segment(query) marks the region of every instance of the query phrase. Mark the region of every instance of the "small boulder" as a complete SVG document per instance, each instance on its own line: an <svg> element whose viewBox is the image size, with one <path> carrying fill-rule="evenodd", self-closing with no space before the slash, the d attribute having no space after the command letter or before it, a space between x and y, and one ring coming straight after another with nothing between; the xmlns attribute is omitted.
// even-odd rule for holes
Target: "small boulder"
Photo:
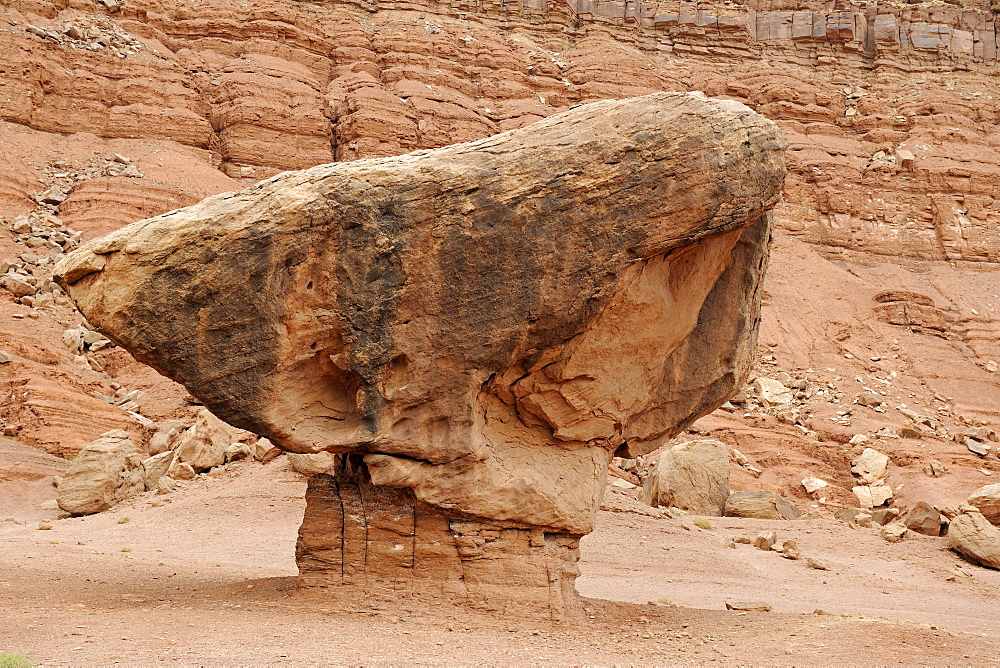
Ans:
<svg viewBox="0 0 1000 668"><path fill-rule="evenodd" d="M295 453L288 453L287 457L290 465L294 470L304 475L310 476L325 473L331 469L337 462L337 455L327 452L305 454Z"/></svg>
<svg viewBox="0 0 1000 668"><path fill-rule="evenodd" d="M814 558L810 557L806 559L806 565L810 568L818 570L830 570L829 564L821 560Z"/></svg>
<svg viewBox="0 0 1000 668"><path fill-rule="evenodd" d="M963 505L960 509L960 514L951 520L948 536L948 547L982 566L1000 570L1000 530L993 526L975 507Z"/></svg>
<svg viewBox="0 0 1000 668"><path fill-rule="evenodd" d="M882 405L883 399L881 395L871 391L862 391L857 397L854 402L862 406L875 408Z"/></svg>
<svg viewBox="0 0 1000 668"><path fill-rule="evenodd" d="M721 516L730 493L730 472L728 451L721 442L713 440L696 440L677 445L661 455L652 471L644 482L640 497L641 501L655 507L675 507L698 515Z"/></svg>
<svg viewBox="0 0 1000 668"><path fill-rule="evenodd" d="M794 394L792 390L784 385L780 381L764 377L759 377L754 380L754 387L762 403L766 406L774 406L791 403L794 398Z"/></svg>
<svg viewBox="0 0 1000 668"><path fill-rule="evenodd" d="M906 516L905 526L910 530L929 536L940 536L942 527L942 518L939 512L932 505L920 500Z"/></svg>
<svg viewBox="0 0 1000 668"><path fill-rule="evenodd" d="M809 495L828 487L829 483L826 481L816 477L807 477L802 480L801 483Z"/></svg>
<svg viewBox="0 0 1000 668"><path fill-rule="evenodd" d="M1000 483L993 484L984 486L973 492L968 498L968 503L972 506L976 507L983 516L990 522L994 524L1000 524Z"/></svg>
<svg viewBox="0 0 1000 668"><path fill-rule="evenodd" d="M780 551L783 557L793 560L797 560L801 558L801 552L799 549L795 540L785 540L782 544Z"/></svg>
<svg viewBox="0 0 1000 668"><path fill-rule="evenodd" d="M57 503L62 510L75 515L90 514L103 511L128 498L144 491L142 459L126 432L121 430L113 430L103 434L80 452L67 469L57 492Z"/></svg>
<svg viewBox="0 0 1000 668"><path fill-rule="evenodd" d="M907 532L907 528L904 524L897 522L892 522L882 527L880 534L887 542L894 543L900 542L904 539Z"/></svg>
<svg viewBox="0 0 1000 668"><path fill-rule="evenodd" d="M891 522L898 517L900 513L896 508L879 508L868 512L872 519L871 518L872 523L883 526Z"/></svg>
<svg viewBox="0 0 1000 668"><path fill-rule="evenodd" d="M262 463L266 463L272 460L281 454L281 450L275 446L266 438L260 438L254 445L254 457Z"/></svg>
<svg viewBox="0 0 1000 668"><path fill-rule="evenodd" d="M981 427L970 427L963 431L962 434L967 437L980 441L986 441L988 435L986 430Z"/></svg>
<svg viewBox="0 0 1000 668"><path fill-rule="evenodd" d="M757 601L748 602L744 601L726 601L725 605L727 610L740 611L755 611L768 612L772 610L771 606L765 602Z"/></svg>
<svg viewBox="0 0 1000 668"><path fill-rule="evenodd" d="M782 520L790 520L799 518L802 513L797 507L774 492L759 490L750 490L730 493L725 505L724 516L731 517Z"/></svg>
<svg viewBox="0 0 1000 668"><path fill-rule="evenodd" d="M159 425L156 431L151 437L147 446L150 455L156 455L171 450L176 441L178 435L183 432L184 428L183 422L179 420L167 420Z"/></svg>
<svg viewBox="0 0 1000 668"><path fill-rule="evenodd" d="M863 508L875 508L883 505L893 497L893 491L890 485L877 485L875 486L856 486L851 489Z"/></svg>
<svg viewBox="0 0 1000 668"><path fill-rule="evenodd" d="M969 451L979 456L984 457L988 455L990 451L990 447L985 445L978 440L965 436L959 436L963 439L966 446Z"/></svg>
<svg viewBox="0 0 1000 668"><path fill-rule="evenodd" d="M191 465L185 462L181 462L175 456L167 471L167 476L176 480L191 480L197 477L197 473Z"/></svg>
<svg viewBox="0 0 1000 668"><path fill-rule="evenodd" d="M231 435L229 427L206 409L200 409L195 424L184 432L179 438L174 450L176 461L188 464L196 473L221 465L225 462L225 450L231 443Z"/></svg>
<svg viewBox="0 0 1000 668"><path fill-rule="evenodd" d="M162 452L146 459L142 463L144 474L144 484L147 489L152 489L156 487L157 482L161 477L166 475L174 458L174 454L171 450L166 452Z"/></svg>
<svg viewBox="0 0 1000 668"><path fill-rule="evenodd" d="M156 483L156 492L161 495L170 493L178 489L179 485L178 481L168 476L162 476Z"/></svg>
<svg viewBox="0 0 1000 668"><path fill-rule="evenodd" d="M877 485L884 481L887 476L887 472L889 459L886 455L871 448L865 448L862 453L854 462L851 470L853 474L857 476L867 485Z"/></svg>
<svg viewBox="0 0 1000 668"><path fill-rule="evenodd" d="M777 540L776 532L772 531L760 532L753 542L753 546L757 549L769 551L773 548Z"/></svg>
<svg viewBox="0 0 1000 668"><path fill-rule="evenodd" d="M227 463L251 458L253 454L253 448L249 443L237 442L228 446L225 450L225 462Z"/></svg>

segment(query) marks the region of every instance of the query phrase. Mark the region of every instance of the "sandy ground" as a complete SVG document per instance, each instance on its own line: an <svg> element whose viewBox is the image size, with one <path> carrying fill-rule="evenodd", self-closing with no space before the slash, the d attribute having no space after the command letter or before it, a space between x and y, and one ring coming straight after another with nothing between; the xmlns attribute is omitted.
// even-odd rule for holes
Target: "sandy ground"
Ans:
<svg viewBox="0 0 1000 668"><path fill-rule="evenodd" d="M55 520L53 530L37 530L37 517L57 512L31 510L32 520L0 521L0 652L21 652L42 665L123 665L548 664L639 664L718 663L773 665L881 664L984 665L1000 662L1000 634L995 625L995 597L1000 574L969 565L945 549L943 540L917 536L892 546L871 530L855 530L829 519L781 522L713 518L710 531L693 527L693 518L659 518L622 496L609 497L595 533L585 539L579 591L587 598L588 618L568 624L486 616L447 608L379 609L360 600L354 606L326 606L322 600L305 600L294 593L294 538L303 509L304 478L286 469L282 457L266 466L244 463L222 478L204 477L168 497L145 495L97 516ZM726 536L753 535L766 528L778 531L779 539L796 539L804 554L830 563L826 572L741 544L735 550L724 546ZM775 611L742 613L724 610L726 600L764 600Z"/></svg>

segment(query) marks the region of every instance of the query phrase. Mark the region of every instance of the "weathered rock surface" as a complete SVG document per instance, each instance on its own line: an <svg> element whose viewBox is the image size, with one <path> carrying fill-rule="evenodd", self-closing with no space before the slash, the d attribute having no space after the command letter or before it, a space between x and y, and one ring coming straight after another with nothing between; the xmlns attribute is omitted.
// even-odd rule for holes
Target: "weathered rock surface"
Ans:
<svg viewBox="0 0 1000 668"><path fill-rule="evenodd" d="M90 514L103 511L128 498L145 490L142 461L127 433L120 430L113 430L106 433L82 450L70 464L57 491L57 503L62 510L77 515Z"/></svg>
<svg viewBox="0 0 1000 668"><path fill-rule="evenodd" d="M493 138L399 158L324 166L276 177L241 193L211 198L194 207L129 226L87 245L59 265L59 278L91 321L141 359L184 383L207 407L231 423L263 435L290 452L364 451L374 484L411 488L421 500L479 515L581 533L589 532L611 453L646 453L725 399L745 373L752 347L768 228L766 211L777 200L783 173L782 142L773 125L739 105L686 94L661 94L588 105Z"/></svg>
<svg viewBox="0 0 1000 668"><path fill-rule="evenodd" d="M951 520L948 533L948 546L971 560L984 566L1000 570L1000 530L993 526L978 510L971 506L962 506L960 514Z"/></svg>
<svg viewBox="0 0 1000 668"><path fill-rule="evenodd" d="M994 524L1000 524L1000 483L996 483L981 487L968 496L968 501L969 505L976 507L985 518L990 522Z"/></svg>
<svg viewBox="0 0 1000 668"><path fill-rule="evenodd" d="M652 506L674 507L699 515L721 516L730 495L729 479L730 475L728 453L724 444L713 440L698 440L679 444L662 454L653 470L645 480L639 499Z"/></svg>
<svg viewBox="0 0 1000 668"><path fill-rule="evenodd" d="M336 487L358 476L378 488L398 488L404 509L427 503L452 517L476 517L497 532L516 522L516 546L484 562L483 578L505 579L510 559L548 534L578 536L591 531L612 455L632 457L651 451L727 398L745 378L753 352L770 230L769 210L780 196L784 144L774 125L739 104L692 94L658 94L585 106L488 139L384 160L328 165L272 178L252 188L130 226L85 245L61 263L55 273L90 321L135 356L183 383L209 410L291 452L354 454L353 467L323 481ZM664 473L671 505L719 516L729 492L726 447L713 443L680 446L664 457L676 457L681 476ZM225 448L217 446L206 410L177 446L168 476L221 463ZM334 500L313 495L314 513L327 514ZM305 522L301 540L328 541Z"/></svg>
<svg viewBox="0 0 1000 668"><path fill-rule="evenodd" d="M727 499L724 508L724 516L762 519L785 520L798 519L802 513L795 505L774 492L758 490L732 492Z"/></svg>

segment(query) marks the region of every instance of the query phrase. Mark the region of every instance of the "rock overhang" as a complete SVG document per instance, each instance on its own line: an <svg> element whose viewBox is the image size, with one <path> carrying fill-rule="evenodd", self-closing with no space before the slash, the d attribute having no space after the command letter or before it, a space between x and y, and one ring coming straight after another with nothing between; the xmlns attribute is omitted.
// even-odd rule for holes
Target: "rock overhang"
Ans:
<svg viewBox="0 0 1000 668"><path fill-rule="evenodd" d="M771 209L779 199L784 175L784 142L776 126L741 104L687 93L662 93L639 98L594 103L479 141L390 158L331 164L275 176L250 188L122 228L74 251L56 268L59 280L90 320L140 359L180 382L226 421L268 437L287 451L361 452L376 484L409 488L425 502L477 515L584 534L590 530L612 452L645 453L724 401L749 367L759 316L759 283L765 267Z"/></svg>

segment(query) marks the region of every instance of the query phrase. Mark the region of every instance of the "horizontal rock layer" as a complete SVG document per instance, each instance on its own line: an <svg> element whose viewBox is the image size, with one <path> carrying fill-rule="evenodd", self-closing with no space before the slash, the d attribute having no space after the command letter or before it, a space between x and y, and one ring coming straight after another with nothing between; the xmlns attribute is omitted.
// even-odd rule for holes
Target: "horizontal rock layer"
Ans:
<svg viewBox="0 0 1000 668"><path fill-rule="evenodd" d="M356 460L332 474L318 474L309 479L305 515L299 533L296 551L300 588L324 591L346 602L365 604L384 602L394 605L408 598L442 600L503 613L540 615L561 621L580 613L574 582L578 574L579 536L548 532L525 525L495 521L443 510L417 500L410 491L373 486L365 474L364 465Z"/></svg>

